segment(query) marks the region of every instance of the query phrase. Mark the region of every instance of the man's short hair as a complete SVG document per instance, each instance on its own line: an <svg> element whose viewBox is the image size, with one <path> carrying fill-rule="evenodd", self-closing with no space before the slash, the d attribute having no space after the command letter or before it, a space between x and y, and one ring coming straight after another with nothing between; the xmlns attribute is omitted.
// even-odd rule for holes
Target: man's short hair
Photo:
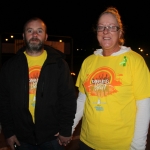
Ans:
<svg viewBox="0 0 150 150"><path fill-rule="evenodd" d="M30 19L24 24L23 31L24 33L27 25L27 24L33 21L39 20L40 21L45 25L45 31L47 34L47 27L44 21L41 19L37 17L34 17Z"/></svg>

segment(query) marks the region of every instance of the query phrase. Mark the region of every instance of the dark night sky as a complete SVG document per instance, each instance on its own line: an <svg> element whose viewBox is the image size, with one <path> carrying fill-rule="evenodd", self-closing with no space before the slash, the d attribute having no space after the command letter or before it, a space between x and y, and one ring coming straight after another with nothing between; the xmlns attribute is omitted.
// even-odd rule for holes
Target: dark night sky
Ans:
<svg viewBox="0 0 150 150"><path fill-rule="evenodd" d="M150 50L150 37L149 39L150 31L150 22L149 3L143 0L142 1L122 0L118 1L106 0L92 0L86 1L80 0L80 2L71 0L51 1L32 1L9 2L5 0L5 2L0 1L0 32L3 33L7 32L14 33L22 33L22 29L25 22L32 17L39 17L45 21L48 27L48 34L52 35L69 36L73 37L75 46L86 48L91 47L97 44L96 36L93 32L92 28L96 23L98 17L101 12L105 10L108 6L112 6L116 7L119 11L122 17L123 22L125 29L125 45L135 49L138 47L141 47L146 50Z"/></svg>

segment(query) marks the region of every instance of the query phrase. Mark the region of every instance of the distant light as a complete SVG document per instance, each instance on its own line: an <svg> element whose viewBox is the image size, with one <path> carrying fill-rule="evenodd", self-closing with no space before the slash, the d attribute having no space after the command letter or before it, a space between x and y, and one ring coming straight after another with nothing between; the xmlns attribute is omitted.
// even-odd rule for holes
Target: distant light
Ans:
<svg viewBox="0 0 150 150"><path fill-rule="evenodd" d="M147 54L146 54L147 56L149 55Z"/></svg>
<svg viewBox="0 0 150 150"><path fill-rule="evenodd" d="M144 49L140 49L141 53L143 50Z"/></svg>
<svg viewBox="0 0 150 150"><path fill-rule="evenodd" d="M71 72L71 75L75 76L76 74L73 72Z"/></svg>
<svg viewBox="0 0 150 150"><path fill-rule="evenodd" d="M12 35L9 37L14 38L14 36Z"/></svg>
<svg viewBox="0 0 150 150"><path fill-rule="evenodd" d="M59 42L62 42L62 40L59 40Z"/></svg>
<svg viewBox="0 0 150 150"><path fill-rule="evenodd" d="M5 39L5 41L8 41L8 39Z"/></svg>
<svg viewBox="0 0 150 150"><path fill-rule="evenodd" d="M76 50L79 51L79 49Z"/></svg>
<svg viewBox="0 0 150 150"><path fill-rule="evenodd" d="M144 52L142 51L144 50L139 47L138 49L142 52Z"/></svg>

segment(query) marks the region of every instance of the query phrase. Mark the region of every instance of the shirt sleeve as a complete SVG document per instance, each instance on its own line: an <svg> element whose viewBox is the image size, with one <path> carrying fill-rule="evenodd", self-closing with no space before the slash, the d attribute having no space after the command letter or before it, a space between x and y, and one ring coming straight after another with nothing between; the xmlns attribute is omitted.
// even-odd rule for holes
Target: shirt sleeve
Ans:
<svg viewBox="0 0 150 150"><path fill-rule="evenodd" d="M75 130L76 125L77 126L83 115L84 105L86 99L86 95L80 92L79 92L77 100L77 108L75 116L74 123L72 127L72 134Z"/></svg>
<svg viewBox="0 0 150 150"><path fill-rule="evenodd" d="M133 87L135 99L138 100L144 99L148 97L150 97L150 91L147 89L150 89L150 73L148 68L144 60L140 55L139 57L136 57L135 61L132 63L131 67L133 78Z"/></svg>
<svg viewBox="0 0 150 150"><path fill-rule="evenodd" d="M135 125L135 130L133 139L131 145L130 150L145 150L146 146L147 135L148 133L150 117L150 98L145 98L147 99L139 100L136 102L137 108L136 120Z"/></svg>

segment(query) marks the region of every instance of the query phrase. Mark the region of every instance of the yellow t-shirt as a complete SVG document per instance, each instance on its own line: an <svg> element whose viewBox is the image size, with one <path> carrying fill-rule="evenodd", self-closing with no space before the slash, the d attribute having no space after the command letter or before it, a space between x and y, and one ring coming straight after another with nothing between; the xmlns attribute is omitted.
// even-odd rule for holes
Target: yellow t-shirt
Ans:
<svg viewBox="0 0 150 150"><path fill-rule="evenodd" d="M129 150L131 142L133 137L135 124L136 110L136 100L140 100L145 98L150 97L150 76L149 71L147 67L143 58L138 54L131 50L117 56L109 56L105 57L98 55L92 55L85 59L80 70L79 74L77 79L76 86L79 87L79 91L86 94L86 98L82 122L81 132L80 139L86 144L92 148L99 150Z"/></svg>
<svg viewBox="0 0 150 150"><path fill-rule="evenodd" d="M28 64L29 72L29 110L32 116L33 120L33 122L35 121L34 117L34 113L36 101L36 90L39 77L41 69L43 64L46 59L47 55L46 51L44 50L42 54L39 56L34 57L30 56L25 52L24 53L26 56Z"/></svg>

